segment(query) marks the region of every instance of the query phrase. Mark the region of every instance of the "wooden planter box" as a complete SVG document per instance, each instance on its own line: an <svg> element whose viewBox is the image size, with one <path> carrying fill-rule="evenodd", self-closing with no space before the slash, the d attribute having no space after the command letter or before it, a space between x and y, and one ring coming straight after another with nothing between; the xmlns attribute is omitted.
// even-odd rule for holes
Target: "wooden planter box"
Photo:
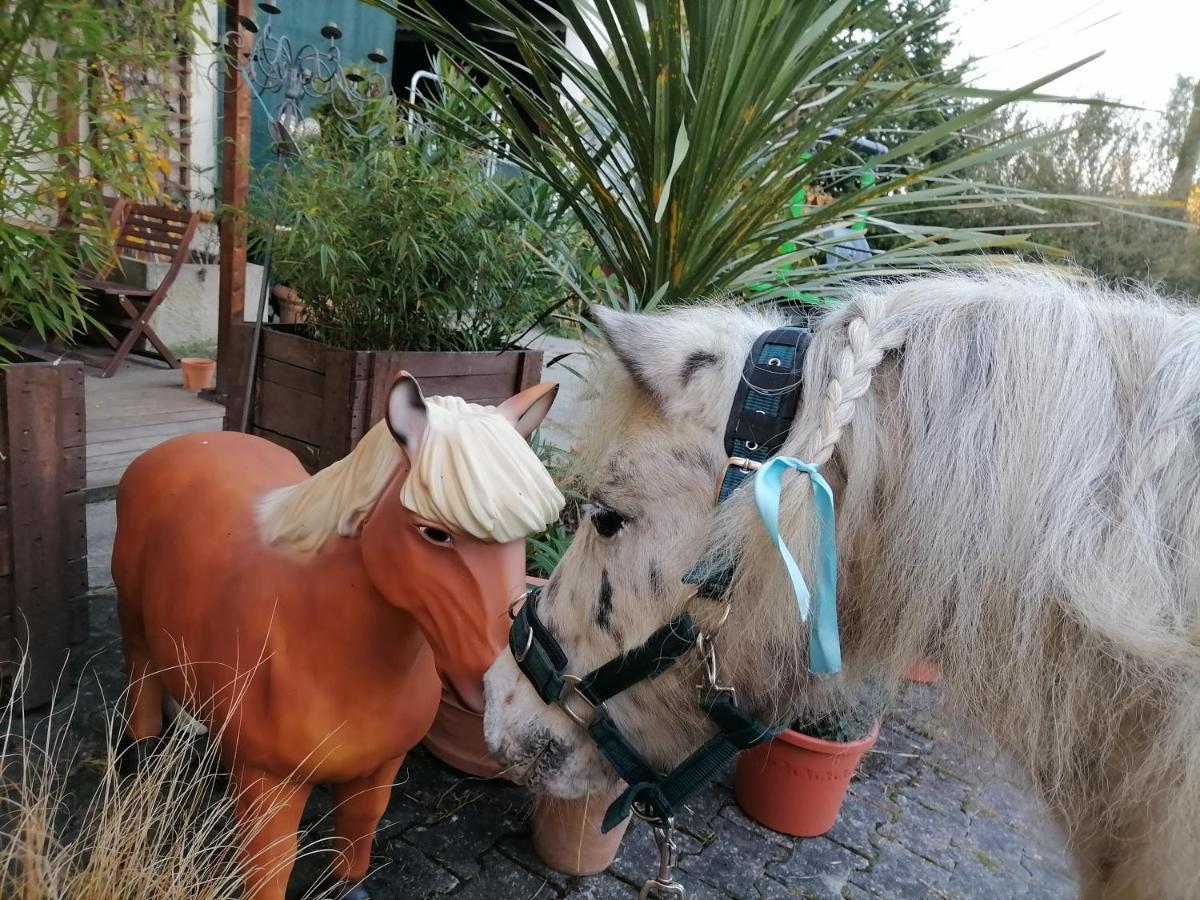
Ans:
<svg viewBox="0 0 1200 900"><path fill-rule="evenodd" d="M26 658L22 681L24 706L34 707L50 700L57 682L62 681L70 650L86 638L88 584L85 503L85 431L84 366L77 362L27 362L0 369L0 676L6 683L14 677L24 651Z"/></svg>
<svg viewBox="0 0 1200 900"><path fill-rule="evenodd" d="M476 403L493 406L540 380L543 354L539 351L461 352L353 351L334 349L302 336L302 326L270 326L264 328L254 388L249 432L266 438L295 453L311 472L344 458L370 427L384 417L388 392L397 373L404 369L418 379L426 396L455 395ZM236 430L240 422L242 393L239 385L226 407L225 429ZM247 349L252 339L252 326L243 327L238 345ZM236 358L245 359L245 349Z"/></svg>

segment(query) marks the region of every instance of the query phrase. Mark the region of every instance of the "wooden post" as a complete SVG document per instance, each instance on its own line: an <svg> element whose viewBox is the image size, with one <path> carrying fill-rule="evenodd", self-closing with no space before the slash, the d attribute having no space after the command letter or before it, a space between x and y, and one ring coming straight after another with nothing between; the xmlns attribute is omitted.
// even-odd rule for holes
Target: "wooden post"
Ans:
<svg viewBox="0 0 1200 900"><path fill-rule="evenodd" d="M212 399L224 401L237 381L236 371L243 363L233 336L234 329L244 318L245 288L245 272L247 256L246 211L249 188L249 166L251 147L251 93L242 76L233 65L227 65L223 85L223 140L221 150L221 200L226 210L220 221L219 304L217 382ZM226 51L239 54L236 59L245 60L251 48L252 35L240 25L240 16L253 17L253 0L225 0L225 31L240 34L240 46Z"/></svg>

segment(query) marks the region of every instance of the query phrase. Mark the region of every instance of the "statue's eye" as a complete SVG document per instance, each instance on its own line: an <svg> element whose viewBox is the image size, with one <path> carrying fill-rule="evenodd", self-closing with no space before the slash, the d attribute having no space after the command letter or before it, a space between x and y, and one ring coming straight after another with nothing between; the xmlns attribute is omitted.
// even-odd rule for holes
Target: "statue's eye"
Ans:
<svg viewBox="0 0 1200 900"><path fill-rule="evenodd" d="M453 543L452 535L446 531L432 526L421 525L417 526L419 532L425 539L431 543L439 545L448 545Z"/></svg>
<svg viewBox="0 0 1200 900"><path fill-rule="evenodd" d="M626 524L626 518L616 511L603 507L596 507L591 514L591 520L598 534L604 537L612 537Z"/></svg>

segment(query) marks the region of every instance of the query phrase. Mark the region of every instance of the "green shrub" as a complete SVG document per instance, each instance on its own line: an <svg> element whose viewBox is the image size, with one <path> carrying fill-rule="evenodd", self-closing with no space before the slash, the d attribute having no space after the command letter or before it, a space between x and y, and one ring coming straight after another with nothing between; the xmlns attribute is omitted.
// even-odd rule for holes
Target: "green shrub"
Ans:
<svg viewBox="0 0 1200 900"><path fill-rule="evenodd" d="M502 350L570 292L545 250L547 230L557 230L560 205L526 176L503 180L488 176L483 155L446 140L401 140L402 123L392 99L383 96L359 117L347 120L330 114L328 105L317 112L323 120L322 137L309 156L290 165L276 185L269 181L257 193L255 222L257 239L261 242L275 202L279 218L274 261L276 279L295 289L303 301L312 336L332 346L350 349L463 350Z"/></svg>
<svg viewBox="0 0 1200 900"><path fill-rule="evenodd" d="M195 39L196 0L129 0L119 3L84 0L13 0L0 10L0 325L33 326L40 334L71 338L89 321L84 296L74 277L80 269L99 269L112 253L114 236L98 226L108 218L101 199L104 193L161 201L169 191L168 176L178 149L173 112L158 85L169 82L168 70L177 63L181 47L190 49ZM74 110L78 128L68 130L65 110Z"/></svg>

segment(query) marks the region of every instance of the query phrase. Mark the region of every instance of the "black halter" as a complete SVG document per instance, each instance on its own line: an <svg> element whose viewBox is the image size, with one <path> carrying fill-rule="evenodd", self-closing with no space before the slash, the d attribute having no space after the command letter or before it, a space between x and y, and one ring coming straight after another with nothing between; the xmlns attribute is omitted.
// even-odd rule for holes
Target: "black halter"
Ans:
<svg viewBox="0 0 1200 900"><path fill-rule="evenodd" d="M631 810L656 825L667 829L678 807L719 772L741 751L774 737L781 730L762 722L738 707L733 688L718 684L712 637L701 632L687 611L654 632L645 642L580 677L566 673L570 660L537 616L538 590L534 590L514 617L508 642L515 661L546 704L556 704L590 735L605 758L629 786L607 811L602 828L607 831L625 819ZM753 472L781 448L797 411L804 359L811 335L806 328L788 327L767 332L757 339L746 362L725 433L725 448L729 458L719 485L718 502L723 501ZM703 654L704 677L695 702L717 729L715 735L665 775L657 771L625 737L606 711L605 702L637 683L661 674L694 648ZM698 598L723 598L731 574L726 567L704 561L683 579L695 587Z"/></svg>

